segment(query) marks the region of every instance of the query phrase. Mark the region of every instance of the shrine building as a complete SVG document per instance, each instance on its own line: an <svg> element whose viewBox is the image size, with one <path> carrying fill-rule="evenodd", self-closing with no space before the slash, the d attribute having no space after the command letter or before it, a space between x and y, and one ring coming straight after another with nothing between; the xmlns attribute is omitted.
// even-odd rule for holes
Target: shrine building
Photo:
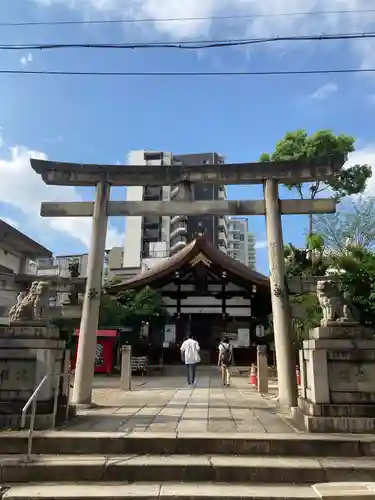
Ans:
<svg viewBox="0 0 375 500"><path fill-rule="evenodd" d="M187 246L171 257L164 259L154 267L129 279L113 285L108 289L108 293L114 295L121 291L141 289L146 286L158 290L161 294L167 310L167 320L163 331L150 330L149 344L155 349L163 349L166 364L179 362L179 346L190 332L200 344L202 363L213 364L217 363L217 350L219 341L225 336L229 337L235 349L235 357L237 364L249 364L249 356L254 357L254 348L263 329L261 325L271 312L271 299L269 278L253 270L225 254L202 235L198 235L195 240L191 241Z"/></svg>

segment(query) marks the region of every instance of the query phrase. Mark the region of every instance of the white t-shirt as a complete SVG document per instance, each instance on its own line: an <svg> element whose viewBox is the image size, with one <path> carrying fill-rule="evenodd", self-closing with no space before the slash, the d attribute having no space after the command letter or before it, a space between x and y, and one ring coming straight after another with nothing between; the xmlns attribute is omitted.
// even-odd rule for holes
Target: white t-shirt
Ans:
<svg viewBox="0 0 375 500"><path fill-rule="evenodd" d="M198 342L192 339L186 339L188 340L184 341L181 347L181 352L185 353L184 354L185 364L195 364L200 362L200 358L199 354L200 348Z"/></svg>
<svg viewBox="0 0 375 500"><path fill-rule="evenodd" d="M225 342L221 342L219 345L219 353L222 354L225 350L229 350L229 352L232 352L232 348L231 344Z"/></svg>
<svg viewBox="0 0 375 500"><path fill-rule="evenodd" d="M219 357L220 355L221 357L225 350L228 350L231 356L232 356L232 345L225 342L221 342L218 349L219 351Z"/></svg>

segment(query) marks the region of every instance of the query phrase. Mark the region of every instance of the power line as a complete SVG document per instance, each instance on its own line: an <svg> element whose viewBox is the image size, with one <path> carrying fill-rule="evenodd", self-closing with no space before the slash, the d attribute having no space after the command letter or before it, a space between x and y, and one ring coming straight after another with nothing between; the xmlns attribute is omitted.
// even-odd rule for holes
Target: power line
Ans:
<svg viewBox="0 0 375 500"><path fill-rule="evenodd" d="M67 21L46 21L24 22L1 22L0 27L17 27L28 26L69 25L122 24L149 23L153 23L207 21L232 20L243 20L255 18L296 17L301 16L343 15L348 14L356 14L375 13L375 9L361 9L357 10L351 9L346 10L314 11L302 12L263 14L245 14L233 15L211 16L176 18L137 18L133 19L129 18L124 19Z"/></svg>
<svg viewBox="0 0 375 500"><path fill-rule="evenodd" d="M297 75L326 74L342 74L365 73L375 73L375 68L362 69L356 68L349 68L347 69L298 70L272 71L254 71L200 72L120 72L76 71L65 71L59 70L55 71L19 70L12 70L0 69L0 74L19 75L19 74L30 75L43 75L60 76L64 75L77 76L106 76L121 77L125 76L160 77L196 77L233 76L274 76Z"/></svg>
<svg viewBox="0 0 375 500"><path fill-rule="evenodd" d="M121 49L162 48L166 49L168 48L190 50L214 48L240 46L288 41L313 41L336 40L347 40L375 38L375 32L370 32L366 33L354 33L310 35L276 37L255 39L251 38L228 40L207 40L176 42L141 42L110 44L98 44L94 43L86 44L76 44L72 43L56 44L15 44L0 45L0 50L46 50L87 48L88 49Z"/></svg>

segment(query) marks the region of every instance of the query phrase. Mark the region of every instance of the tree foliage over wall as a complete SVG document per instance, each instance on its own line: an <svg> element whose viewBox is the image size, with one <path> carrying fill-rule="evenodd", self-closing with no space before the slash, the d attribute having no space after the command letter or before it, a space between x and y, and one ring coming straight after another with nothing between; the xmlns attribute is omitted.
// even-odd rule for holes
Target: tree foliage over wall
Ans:
<svg viewBox="0 0 375 500"><path fill-rule="evenodd" d="M324 276L330 274L334 280L341 282L342 289L347 295L359 313L363 323L375 326L375 232L373 228L375 224L375 200L371 198L363 198L350 203L333 215L317 217L317 225L321 230L321 234L315 234L307 238L306 249L297 249L291 243L285 247L285 263L287 279L297 276ZM316 299L313 294L291 295L291 302L292 306L305 304L305 316L295 319L295 326L300 334L307 335L309 328L317 325L320 319ZM308 258L308 249L312 250L312 257Z"/></svg>
<svg viewBox="0 0 375 500"><path fill-rule="evenodd" d="M165 313L165 307L161 296L159 292L148 287L138 290L131 290L120 292L117 296L103 295L101 302L99 320L99 326L104 327L114 326L121 327L130 326L137 327L146 321L150 321L154 323L160 323L164 321Z"/></svg>

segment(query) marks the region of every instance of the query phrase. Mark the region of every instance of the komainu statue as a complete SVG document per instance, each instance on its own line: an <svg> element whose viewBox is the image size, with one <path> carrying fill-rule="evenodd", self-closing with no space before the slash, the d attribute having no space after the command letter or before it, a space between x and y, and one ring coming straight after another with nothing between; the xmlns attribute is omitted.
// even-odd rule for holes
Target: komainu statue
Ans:
<svg viewBox="0 0 375 500"><path fill-rule="evenodd" d="M354 317L353 310L354 310L347 298L342 293L339 289L337 283L331 280L317 281L317 296L319 304L322 310L323 317L321 321L321 326L326 326L334 322L349 322L356 323L359 321Z"/></svg>
<svg viewBox="0 0 375 500"><path fill-rule="evenodd" d="M43 281L36 281L31 284L30 289L28 293L21 292L17 298L17 303L10 309L9 316L9 324L15 323L47 321L46 316L46 312L49 306L50 290L50 283Z"/></svg>

